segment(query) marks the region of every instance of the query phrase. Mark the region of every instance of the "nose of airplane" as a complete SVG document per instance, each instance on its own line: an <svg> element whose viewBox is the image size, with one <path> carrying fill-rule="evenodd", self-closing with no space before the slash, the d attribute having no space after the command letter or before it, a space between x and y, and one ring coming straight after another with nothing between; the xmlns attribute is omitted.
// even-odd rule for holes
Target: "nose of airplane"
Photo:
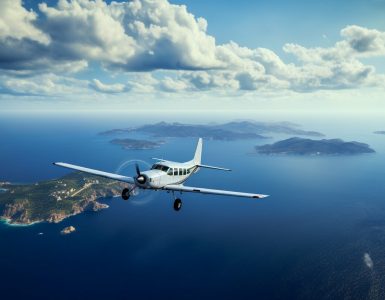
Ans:
<svg viewBox="0 0 385 300"><path fill-rule="evenodd" d="M147 176L145 174L141 174L137 176L136 179L137 182L142 185L146 183L147 179Z"/></svg>

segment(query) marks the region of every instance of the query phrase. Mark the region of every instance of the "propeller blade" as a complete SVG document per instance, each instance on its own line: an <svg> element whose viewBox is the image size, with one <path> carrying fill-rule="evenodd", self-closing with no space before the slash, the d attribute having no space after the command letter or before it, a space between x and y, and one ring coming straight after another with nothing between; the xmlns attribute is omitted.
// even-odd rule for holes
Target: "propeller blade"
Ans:
<svg viewBox="0 0 385 300"><path fill-rule="evenodd" d="M138 176L140 176L140 174L141 176L139 167L138 163L135 163L135 167L137 175Z"/></svg>

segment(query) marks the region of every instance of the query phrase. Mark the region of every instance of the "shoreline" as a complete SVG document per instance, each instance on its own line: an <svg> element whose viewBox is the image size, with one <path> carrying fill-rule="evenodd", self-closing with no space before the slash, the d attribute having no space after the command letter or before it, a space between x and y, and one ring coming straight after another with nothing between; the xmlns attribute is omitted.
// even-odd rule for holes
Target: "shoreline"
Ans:
<svg viewBox="0 0 385 300"><path fill-rule="evenodd" d="M2 217L0 217L0 224L2 224L6 226L15 227L26 227L34 225L40 223L44 222L42 221L36 221L29 223L11 223L11 219Z"/></svg>

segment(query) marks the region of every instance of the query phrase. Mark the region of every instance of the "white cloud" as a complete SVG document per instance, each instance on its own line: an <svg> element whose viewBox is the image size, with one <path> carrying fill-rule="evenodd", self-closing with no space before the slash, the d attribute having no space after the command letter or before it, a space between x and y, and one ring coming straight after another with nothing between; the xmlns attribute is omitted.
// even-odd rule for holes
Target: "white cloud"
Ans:
<svg viewBox="0 0 385 300"><path fill-rule="evenodd" d="M341 30L341 34L344 38L346 42L351 48L354 51L358 54L362 56L385 56L385 33L374 29L368 29L360 26L352 25L353 26L348 26Z"/></svg>
<svg viewBox="0 0 385 300"><path fill-rule="evenodd" d="M92 79L94 80L90 83L90 87L96 90L97 91L105 93L120 93L126 91L127 91L127 87L123 84L105 84L100 81L97 79Z"/></svg>
<svg viewBox="0 0 385 300"><path fill-rule="evenodd" d="M162 81L161 79L160 86L161 90L168 92L176 92L186 90L188 87L187 83L185 81L181 80L176 80L170 77L165 77Z"/></svg>
<svg viewBox="0 0 385 300"><path fill-rule="evenodd" d="M4 41L8 38L19 40L23 39L23 38L38 42L45 45L49 44L50 40L48 35L44 33L35 26L34 23L36 21L37 17L36 13L32 11L27 11L22 5L21 0L2 0L0 4L0 40Z"/></svg>
<svg viewBox="0 0 385 300"><path fill-rule="evenodd" d="M39 8L46 18L44 29L52 38L54 44L60 45L61 50L76 58L82 58L101 61L109 66L131 71L140 70L167 69L201 69L220 66L220 62L215 58L215 39L206 34L207 22L201 18L197 19L189 13L184 5L173 5L165 0L154 1L146 0L115 3L108 4L102 1L75 0L70 2L61 0L56 7L49 7L44 3L40 4Z"/></svg>
<svg viewBox="0 0 385 300"><path fill-rule="evenodd" d="M352 25L341 29L341 40L331 47L325 48L319 47L309 48L290 43L284 45L283 50L295 58L294 62L286 63L274 51L264 48L254 48L242 47L234 42L217 45L214 37L207 33L207 21L188 12L186 6L170 4L167 0L136 0L125 2L113 2L109 4L100 0L59 0L57 5L50 7L44 2L38 5L41 15L39 21L37 13L24 9L20 0L2 0L0 4L0 67L10 76L78 72L87 68L90 63L100 63L107 72L116 71L132 75L126 84L105 84L96 78L86 86L102 93L145 92L151 93L157 90L168 92L199 91L233 91L290 90L300 92L353 88L371 86L384 86L384 75L376 73L375 68L364 63L359 59L377 56L385 56L385 32ZM12 89L23 83L19 77L13 81L9 81L2 85ZM157 70L166 70L160 78L155 78L151 75ZM23 86L36 82L32 78L30 83L24 81ZM137 70L148 75L138 75ZM47 91L57 92L47 86Z"/></svg>
<svg viewBox="0 0 385 300"><path fill-rule="evenodd" d="M5 75L0 76L0 91L7 94L22 95L33 95L48 96L55 95L62 96L72 94L85 94L88 92L87 81L75 79L71 77L58 76L52 73L48 73L41 75L37 75L33 77L16 77Z"/></svg>

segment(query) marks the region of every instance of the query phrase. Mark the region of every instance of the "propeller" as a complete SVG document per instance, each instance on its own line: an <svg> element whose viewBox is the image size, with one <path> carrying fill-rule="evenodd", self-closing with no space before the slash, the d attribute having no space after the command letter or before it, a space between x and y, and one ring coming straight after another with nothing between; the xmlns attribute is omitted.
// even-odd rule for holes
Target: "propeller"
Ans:
<svg viewBox="0 0 385 300"><path fill-rule="evenodd" d="M116 170L115 173L119 174L123 174L123 175L132 173L134 166L136 175L133 177L137 180L139 176L145 177L141 174L140 167L149 169L152 165L148 162L140 159L131 159L133 160L128 160L121 162L121 163ZM130 203L137 205L145 205L155 199L156 195L154 192L146 189L140 189L139 186L135 185L135 188L132 189L130 193L131 196L138 196L130 198ZM136 182L140 183L139 181Z"/></svg>
<svg viewBox="0 0 385 300"><path fill-rule="evenodd" d="M135 167L137 175L136 180L139 184L144 184L146 181L146 177L140 173L140 171L138 163L135 163Z"/></svg>

